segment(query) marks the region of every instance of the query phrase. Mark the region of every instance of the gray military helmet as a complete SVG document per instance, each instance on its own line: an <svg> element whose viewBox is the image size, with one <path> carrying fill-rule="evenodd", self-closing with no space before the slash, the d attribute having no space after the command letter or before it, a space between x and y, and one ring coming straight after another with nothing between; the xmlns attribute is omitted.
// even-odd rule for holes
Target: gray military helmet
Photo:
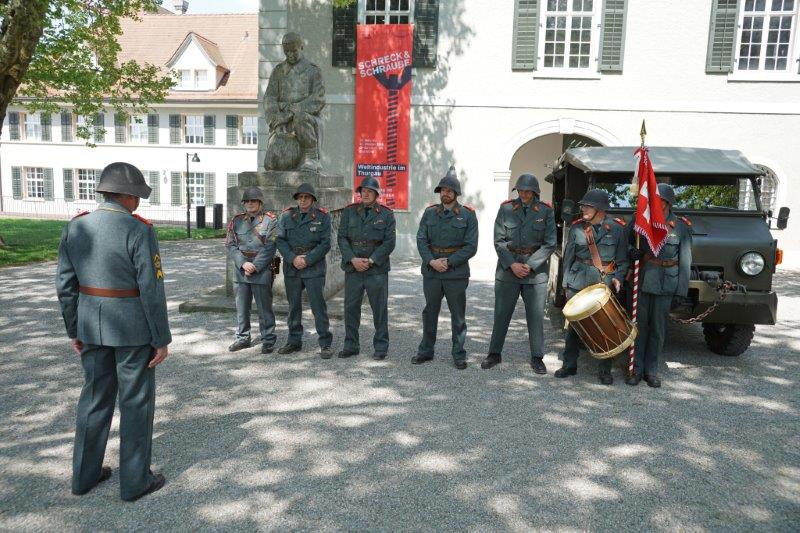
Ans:
<svg viewBox="0 0 800 533"><path fill-rule="evenodd" d="M296 200L300 194L308 194L312 196L315 202L317 199L316 193L314 188L312 184L306 183L301 183L298 187L292 197Z"/></svg>
<svg viewBox="0 0 800 533"><path fill-rule="evenodd" d="M437 186L433 191L438 194L443 187L449 188L455 191L456 195L461 195L461 188L460 183L457 177L455 167L451 165L446 175L442 178Z"/></svg>
<svg viewBox="0 0 800 533"><path fill-rule="evenodd" d="M514 188L511 190L521 191L525 190L529 191L533 191L536 195L540 195L540 188L538 180L534 175L530 174L521 174L518 178Z"/></svg>
<svg viewBox="0 0 800 533"><path fill-rule="evenodd" d="M609 198L607 192L601 189L591 189L593 190L588 190L579 203L579 205L585 205L590 206L600 211L608 211L610 207Z"/></svg>
<svg viewBox="0 0 800 533"><path fill-rule="evenodd" d="M360 194L363 188L367 188L373 190L379 195L381 195L380 184L377 178L369 176L363 178L360 184L356 190L356 192Z"/></svg>
<svg viewBox="0 0 800 533"><path fill-rule="evenodd" d="M115 162L107 166L102 170L99 181L96 187L96 192L105 193L109 193L124 194L146 199L150 196L152 189L146 182L142 173L138 168L131 164L123 162Z"/></svg>
<svg viewBox="0 0 800 533"><path fill-rule="evenodd" d="M248 187L243 193L241 202L243 203L249 200L259 200L263 205L264 198L263 193L259 187Z"/></svg>
<svg viewBox="0 0 800 533"><path fill-rule="evenodd" d="M657 187L659 195L662 199L668 202L671 206L674 205L675 197L675 193L673 188L669 184L663 183L658 183Z"/></svg>

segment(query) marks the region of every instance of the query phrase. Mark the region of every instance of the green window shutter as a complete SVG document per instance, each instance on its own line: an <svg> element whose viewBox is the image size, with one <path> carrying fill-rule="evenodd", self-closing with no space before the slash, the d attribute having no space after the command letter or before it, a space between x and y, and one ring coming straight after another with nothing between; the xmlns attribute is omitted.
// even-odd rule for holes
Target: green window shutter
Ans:
<svg viewBox="0 0 800 533"><path fill-rule="evenodd" d="M182 204L182 193L183 191L181 185L181 172L171 172L171 205L178 206Z"/></svg>
<svg viewBox="0 0 800 533"><path fill-rule="evenodd" d="M159 114L149 114L147 119L148 127L148 144L159 144Z"/></svg>
<svg viewBox="0 0 800 533"><path fill-rule="evenodd" d="M540 0L515 0L514 20L512 42L512 70L525 70L530 71L535 70L537 65L538 45L539 13L539 6Z"/></svg>
<svg viewBox="0 0 800 533"><path fill-rule="evenodd" d="M18 112L8 112L8 117L10 140L20 140L20 116Z"/></svg>
<svg viewBox="0 0 800 533"><path fill-rule="evenodd" d="M227 173L227 188L236 187L238 184L238 174L236 173Z"/></svg>
<svg viewBox="0 0 800 533"><path fill-rule="evenodd" d="M412 54L414 67L432 68L436 67L437 53L439 0L417 0L414 9L414 23L413 50Z"/></svg>
<svg viewBox="0 0 800 533"><path fill-rule="evenodd" d="M181 144L181 115L171 114L169 117L170 139L170 144Z"/></svg>
<svg viewBox="0 0 800 533"><path fill-rule="evenodd" d="M234 146L238 145L238 141L239 117L235 115L226 115L226 141L228 146Z"/></svg>
<svg viewBox="0 0 800 533"><path fill-rule="evenodd" d="M711 12L706 68L706 73L731 73L733 65L733 57L737 28L738 0L713 0Z"/></svg>
<svg viewBox="0 0 800 533"><path fill-rule="evenodd" d="M40 118L41 127L42 131L42 141L47 142L52 141L52 117L50 113L41 113Z"/></svg>
<svg viewBox="0 0 800 533"><path fill-rule="evenodd" d="M357 2L354 2L346 7L333 7L332 44L332 66L337 67L355 67L356 46Z"/></svg>
<svg viewBox="0 0 800 533"><path fill-rule="evenodd" d="M95 129L94 136L94 143L105 143L105 136L104 127L105 117L104 113L97 113L94 118L94 125Z"/></svg>
<svg viewBox="0 0 800 533"><path fill-rule="evenodd" d="M149 180L149 184L152 190L150 195L149 200L150 205L159 205L160 201L160 173L157 171L148 171Z"/></svg>
<svg viewBox="0 0 800 533"><path fill-rule="evenodd" d="M73 142L72 117L72 113L67 111L61 111L61 138L62 142Z"/></svg>
<svg viewBox="0 0 800 533"><path fill-rule="evenodd" d="M44 196L45 200L52 201L54 198L54 187L53 168L44 168Z"/></svg>
<svg viewBox="0 0 800 533"><path fill-rule="evenodd" d="M64 168L63 171L64 196L65 200L70 201L74 200L73 170Z"/></svg>
<svg viewBox="0 0 800 533"><path fill-rule="evenodd" d="M215 172L206 172L204 178L205 176L205 206L213 206L215 199Z"/></svg>
<svg viewBox="0 0 800 533"><path fill-rule="evenodd" d="M116 113L114 118L115 124L115 143L122 144L126 143L127 138L126 131L127 121L125 116L120 113Z"/></svg>
<svg viewBox="0 0 800 533"><path fill-rule="evenodd" d="M605 0L603 8L600 39L599 72L622 72L623 65L626 22L627 0Z"/></svg>
<svg viewBox="0 0 800 533"><path fill-rule="evenodd" d="M12 167L12 191L13 199L22 199L22 167Z"/></svg>
<svg viewBox="0 0 800 533"><path fill-rule="evenodd" d="M204 145L215 145L215 133L216 117L213 115L204 115Z"/></svg>

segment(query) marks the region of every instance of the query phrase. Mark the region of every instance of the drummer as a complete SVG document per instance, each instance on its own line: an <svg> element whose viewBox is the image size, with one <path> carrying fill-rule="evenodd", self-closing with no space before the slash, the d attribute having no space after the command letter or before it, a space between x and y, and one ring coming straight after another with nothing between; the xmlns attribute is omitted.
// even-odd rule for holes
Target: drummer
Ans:
<svg viewBox="0 0 800 533"><path fill-rule="evenodd" d="M607 192L599 189L588 190L579 203L582 216L570 226L563 256L563 285L568 300L587 286L599 283L604 283L615 292L619 293L628 267L628 246L626 237L625 220L608 217L607 212L610 206ZM569 327L566 332L565 347L563 354L563 366L554 373L556 378L565 378L577 374L577 362L581 341L573 328ZM605 385L614 384L611 372L613 357L599 361L599 382Z"/></svg>

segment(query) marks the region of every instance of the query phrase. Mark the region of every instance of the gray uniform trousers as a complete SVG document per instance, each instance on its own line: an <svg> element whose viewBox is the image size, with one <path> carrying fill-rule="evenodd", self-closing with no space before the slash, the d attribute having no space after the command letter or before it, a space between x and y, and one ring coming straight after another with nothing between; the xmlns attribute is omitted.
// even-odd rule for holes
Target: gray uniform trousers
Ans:
<svg viewBox="0 0 800 533"><path fill-rule="evenodd" d="M469 278L457 279L448 279L428 277L423 277L423 290L426 302L422 313L423 323L423 335L418 350L418 354L426 357L434 355L434 348L436 340L442 297L446 298L451 317L452 343L452 354L454 361L464 361L466 357L466 352L464 348L467 330L465 317L466 309L466 292L469 282Z"/></svg>
<svg viewBox="0 0 800 533"><path fill-rule="evenodd" d="M573 327L569 326L565 338L565 348L563 354L563 366L566 368L577 368L577 363L579 351L583 344ZM607 358L598 361L598 367L600 373L611 371L614 358ZM568 288L566 295L568 300L572 298L578 292Z"/></svg>
<svg viewBox="0 0 800 533"><path fill-rule="evenodd" d="M303 330L302 321L302 311L301 302L303 289L305 288L314 318L320 348L329 347L332 343L332 335L330 331L327 307L324 297L325 276L308 278L284 276L287 299L290 307L287 321L289 332L287 344L301 346Z"/></svg>
<svg viewBox="0 0 800 533"><path fill-rule="evenodd" d="M638 333L635 343L635 353L634 370L636 375L640 376L644 375L656 377L658 375L659 361L663 348L667 321L673 296L669 295L657 295L640 291L637 310L637 323Z"/></svg>
<svg viewBox="0 0 800 533"><path fill-rule="evenodd" d="M359 333L363 295L366 292L373 314L375 333L373 341L374 352L380 354L388 352L389 341L388 320L388 273L368 275L368 272L345 272L345 332L344 349L357 352L360 350Z"/></svg>
<svg viewBox="0 0 800 533"><path fill-rule="evenodd" d="M96 485L100 475L117 393L119 388L120 428L120 486L122 499L134 498L146 490L153 478L150 470L155 397L155 370L147 367L153 352L153 346L113 347L85 344L81 357L85 378L77 408L76 436L74 446L72 492L82 492Z"/></svg>
<svg viewBox="0 0 800 533"><path fill-rule="evenodd" d="M494 324L489 347L489 354L501 354L504 346L508 328L518 300L521 293L525 308L531 358L543 358L544 352L543 347L544 335L543 330L544 310L547 293L547 283L527 284L509 282L495 280Z"/></svg>
<svg viewBox="0 0 800 533"><path fill-rule="evenodd" d="M254 297L257 306L261 339L262 343L267 346L273 346L276 342L277 337L275 333L275 317L272 304L272 290L271 285L258 284L241 282L234 282L234 288L237 316L237 339L251 339L251 307Z"/></svg>

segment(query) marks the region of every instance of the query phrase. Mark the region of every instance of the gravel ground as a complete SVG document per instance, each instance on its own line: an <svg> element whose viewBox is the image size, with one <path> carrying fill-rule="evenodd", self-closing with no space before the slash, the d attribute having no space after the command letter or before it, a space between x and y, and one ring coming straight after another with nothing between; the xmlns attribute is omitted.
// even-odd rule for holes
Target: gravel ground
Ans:
<svg viewBox="0 0 800 533"><path fill-rule="evenodd" d="M199 289L221 284L224 266L217 242L162 244L173 336L172 355L157 371L157 402L153 453L154 469L166 473L167 487L133 505L118 500L118 426L115 418L105 462L114 468L114 477L83 498L69 493L74 411L82 380L80 365L69 349L53 290L54 263L0 269L0 530L112 530L116 529L203 530L572 530L796 530L800 509L800 431L797 386L800 376L800 263L782 267L775 280L780 296L780 322L774 327L758 327L752 348L740 358L723 358L706 351L699 327L671 328L661 390L624 386L618 370L613 388L596 383L596 364L583 358L576 379L554 380L563 334L546 325L548 376L535 376L527 365L523 315L519 304L502 365L486 372L477 365L486 351L492 325L493 285L489 269L474 277L469 288L469 369L459 372L450 365L449 316L444 305L436 361L419 367L408 364L420 337L421 289L416 265L404 262L392 271L390 291L391 348L388 361L371 361L371 329L362 326L362 356L348 360L319 360L310 319L302 354L262 356L257 348L232 354L225 349L235 333L232 315L179 314L176 307ZM336 349L342 346L343 324L333 320ZM286 339L285 323L279 318L279 345Z"/></svg>

